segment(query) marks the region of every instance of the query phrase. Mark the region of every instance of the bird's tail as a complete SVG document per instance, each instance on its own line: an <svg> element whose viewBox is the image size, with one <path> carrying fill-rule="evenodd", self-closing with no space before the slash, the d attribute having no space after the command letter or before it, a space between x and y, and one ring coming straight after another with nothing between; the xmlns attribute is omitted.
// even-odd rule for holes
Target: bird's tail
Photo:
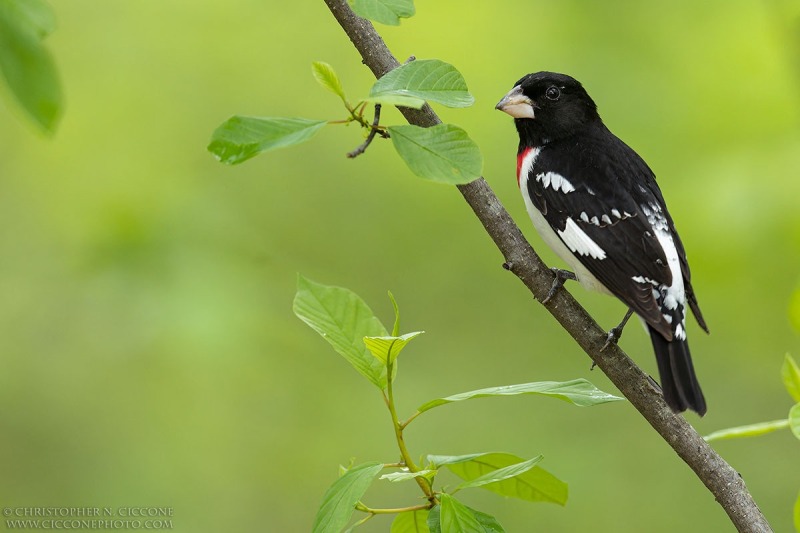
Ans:
<svg viewBox="0 0 800 533"><path fill-rule="evenodd" d="M695 374L687 341L676 339L668 341L658 332L651 327L648 327L656 357L664 399L673 411L680 412L690 409L703 416L707 409L705 399Z"/></svg>

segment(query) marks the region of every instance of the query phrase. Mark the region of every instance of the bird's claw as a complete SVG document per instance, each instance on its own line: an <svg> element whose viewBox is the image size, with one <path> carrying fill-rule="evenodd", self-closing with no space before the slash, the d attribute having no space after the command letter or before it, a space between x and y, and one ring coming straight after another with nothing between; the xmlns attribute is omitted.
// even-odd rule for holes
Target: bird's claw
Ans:
<svg viewBox="0 0 800 533"><path fill-rule="evenodd" d="M552 298L565 283L568 280L577 280L576 276L573 272L556 268L550 268L555 277L546 297L542 300L542 304L548 303Z"/></svg>
<svg viewBox="0 0 800 533"><path fill-rule="evenodd" d="M612 344L617 345L622 333L622 329L618 326L608 331L606 340L602 347L600 348L600 352L602 352L606 349Z"/></svg>
<svg viewBox="0 0 800 533"><path fill-rule="evenodd" d="M610 345L614 344L616 345L621 337L624 328L627 322L633 314L633 309L629 308L619 325L615 327L608 331L606 340L603 346L601 347L600 352L602 352L610 346Z"/></svg>

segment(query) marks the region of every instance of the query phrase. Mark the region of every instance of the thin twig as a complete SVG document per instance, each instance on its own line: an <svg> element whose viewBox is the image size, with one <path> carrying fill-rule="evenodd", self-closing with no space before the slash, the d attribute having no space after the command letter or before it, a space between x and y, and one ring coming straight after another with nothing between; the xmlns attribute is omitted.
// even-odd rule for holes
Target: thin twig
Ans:
<svg viewBox="0 0 800 533"><path fill-rule="evenodd" d="M753 533L772 532L771 527L752 498L739 474L712 449L683 417L672 412L648 376L616 344L600 352L606 340L606 333L566 290L560 290L545 307L610 379L630 402L697 475L724 509L738 531ZM481 178L466 185L458 186L459 190L503 255L507 266L525 285L539 301L543 300L551 287L553 275L529 244L486 182ZM355 15L345 0L325 0L326 4L361 55L365 65L379 78L399 64L371 23ZM425 105L421 110L399 108L410 124L428 127L442 122L429 106Z"/></svg>
<svg viewBox="0 0 800 533"><path fill-rule="evenodd" d="M365 141L353 151L347 153L347 158L354 158L365 152L379 130L379 125L381 108L381 104L375 104L374 120L370 128L370 131ZM382 136L387 137L389 135L382 132Z"/></svg>
<svg viewBox="0 0 800 533"><path fill-rule="evenodd" d="M406 512L411 512L419 510L426 510L431 508L434 504L430 503L400 508L370 508L360 503L356 504L355 508L360 511L375 515L378 514L398 514Z"/></svg>

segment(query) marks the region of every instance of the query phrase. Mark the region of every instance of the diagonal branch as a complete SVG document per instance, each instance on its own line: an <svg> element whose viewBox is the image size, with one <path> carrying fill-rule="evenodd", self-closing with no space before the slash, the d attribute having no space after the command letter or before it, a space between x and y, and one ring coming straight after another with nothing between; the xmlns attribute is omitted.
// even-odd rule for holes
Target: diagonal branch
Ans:
<svg viewBox="0 0 800 533"><path fill-rule="evenodd" d="M723 508L739 531L748 533L771 532L771 527L752 498L739 474L711 448L685 419L671 411L650 378L615 344L602 351L607 335L581 305L565 290L559 290L544 306L650 424L699 477ZM506 267L514 273L540 302L546 297L553 281L553 274L532 248L483 178L457 187L505 258ZM400 65L371 23L355 15L345 0L324 0L328 7L363 58L363 62L378 78ZM429 106L419 109L399 108L409 123L425 128L442 122Z"/></svg>

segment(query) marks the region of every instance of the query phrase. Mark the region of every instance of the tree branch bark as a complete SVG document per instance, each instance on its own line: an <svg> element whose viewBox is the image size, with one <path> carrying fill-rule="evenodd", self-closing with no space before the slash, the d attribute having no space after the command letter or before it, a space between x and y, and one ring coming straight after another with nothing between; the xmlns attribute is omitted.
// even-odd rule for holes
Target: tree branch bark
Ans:
<svg viewBox="0 0 800 533"><path fill-rule="evenodd" d="M711 448L683 417L672 412L666 404L659 390L648 376L615 344L600 352L606 340L606 333L568 292L562 289L544 306L650 424L696 474L723 508L738 531L750 533L772 532L771 527L752 498L739 474ZM504 257L509 270L514 273L540 302L546 297L553 280L553 274L532 248L484 179L457 187ZM362 57L364 63L378 78L400 65L370 22L355 15L345 0L324 0L328 7ZM427 128L441 122L429 106L425 105L421 110L399 108L409 123Z"/></svg>

